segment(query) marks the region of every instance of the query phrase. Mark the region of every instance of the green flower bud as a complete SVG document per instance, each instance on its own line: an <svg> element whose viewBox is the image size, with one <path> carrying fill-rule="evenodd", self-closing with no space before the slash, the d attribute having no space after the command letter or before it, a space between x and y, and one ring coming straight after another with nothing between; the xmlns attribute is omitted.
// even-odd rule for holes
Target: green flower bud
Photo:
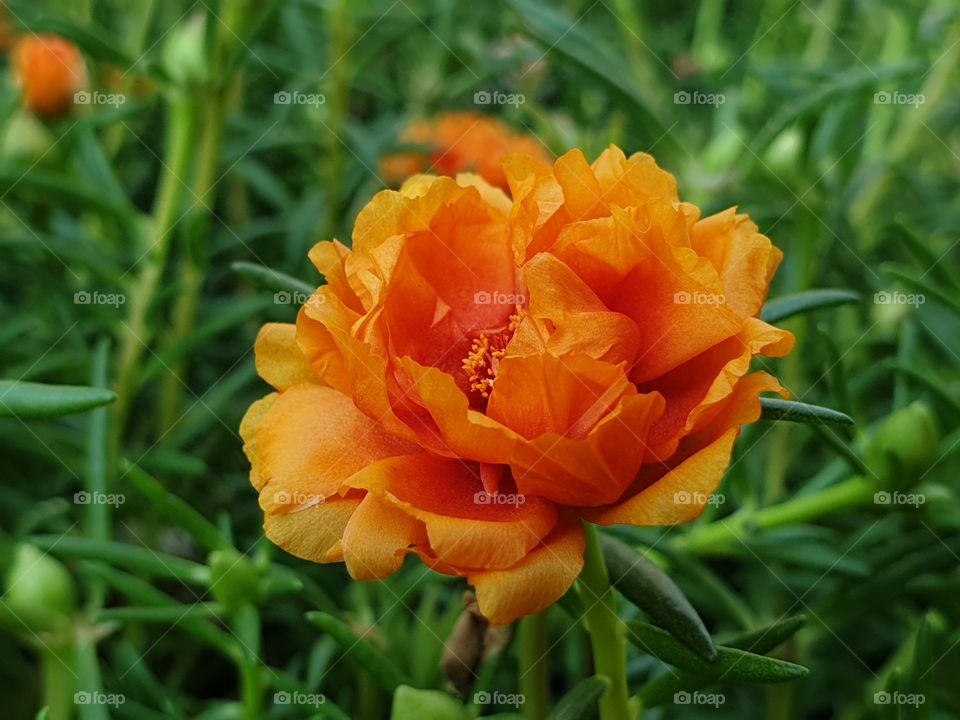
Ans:
<svg viewBox="0 0 960 720"><path fill-rule="evenodd" d="M33 630L48 630L63 625L76 609L76 593L72 577L67 570L58 560L27 543L19 543L14 547L11 562L6 574L4 601L17 618Z"/></svg>
<svg viewBox="0 0 960 720"><path fill-rule="evenodd" d="M264 568L249 558L233 550L211 552L208 559L208 565L211 570L211 590L213 597L227 609L232 610L247 602L257 603L262 594L264 574Z"/></svg>
<svg viewBox="0 0 960 720"><path fill-rule="evenodd" d="M865 449L865 460L867 465L877 477L881 486L888 489L905 489L914 486L935 461L939 438L930 410L923 402L916 402L891 414L881 421L868 439Z"/></svg>
<svg viewBox="0 0 960 720"><path fill-rule="evenodd" d="M197 12L171 32L165 44L162 55L162 67L173 82L182 87L189 87L203 84L210 77L206 51L207 18L205 13Z"/></svg>

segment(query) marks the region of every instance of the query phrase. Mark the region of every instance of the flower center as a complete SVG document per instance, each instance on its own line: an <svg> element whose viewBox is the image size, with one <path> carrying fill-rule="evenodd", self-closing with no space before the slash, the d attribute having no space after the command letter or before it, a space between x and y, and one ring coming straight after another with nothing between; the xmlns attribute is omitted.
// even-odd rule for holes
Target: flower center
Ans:
<svg viewBox="0 0 960 720"><path fill-rule="evenodd" d="M500 360L506 355L506 348L522 319L523 309L517 305L515 313L510 316L506 329L480 332L472 341L471 349L462 362L462 367L470 383L470 390L479 394L481 398L487 399L492 389Z"/></svg>

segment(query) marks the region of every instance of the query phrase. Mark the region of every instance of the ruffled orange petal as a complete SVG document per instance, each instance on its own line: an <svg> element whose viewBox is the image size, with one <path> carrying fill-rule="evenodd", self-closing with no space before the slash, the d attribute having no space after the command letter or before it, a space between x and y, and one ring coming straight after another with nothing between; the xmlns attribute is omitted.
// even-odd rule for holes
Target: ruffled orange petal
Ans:
<svg viewBox="0 0 960 720"><path fill-rule="evenodd" d="M261 378L278 390L284 390L294 385L313 382L317 383L321 382L296 343L296 325L288 323L266 323L259 331L254 345L255 365Z"/></svg>
<svg viewBox="0 0 960 720"><path fill-rule="evenodd" d="M701 255L708 258L717 270L723 281L726 304L743 318L758 314L766 297L771 280L783 256L782 252L765 236L759 233L758 227L747 215L737 214L734 207L701 220L694 225L692 233L692 247Z"/></svg>
<svg viewBox="0 0 960 720"><path fill-rule="evenodd" d="M356 312L363 312L363 307L358 297L351 287L346 270L346 263L352 252L344 245L336 240L319 242L308 252L308 257L317 269L324 277L327 284L346 306Z"/></svg>
<svg viewBox="0 0 960 720"><path fill-rule="evenodd" d="M376 494L367 494L348 522L343 535L342 552L348 570L352 577L359 580L381 579L388 576L399 569L405 557L418 543L423 544L424 534L422 524L405 512Z"/></svg>
<svg viewBox="0 0 960 720"><path fill-rule="evenodd" d="M264 518L264 530L268 539L283 550L299 558L319 563L338 562L344 560L340 548L341 539L348 522L361 501L357 498L342 498L336 497L322 503L289 512L267 513Z"/></svg>
<svg viewBox="0 0 960 720"><path fill-rule="evenodd" d="M694 519L702 513L708 497L718 486L728 466L734 440L739 432L735 427L722 433L716 440L693 454L650 485L621 503L603 508L583 508L584 517L590 521L601 525L624 524L643 526L663 526L683 523Z"/></svg>
<svg viewBox="0 0 960 720"><path fill-rule="evenodd" d="M258 449L259 430L267 413L279 396L279 393L272 393L252 403L241 420L239 431L241 437L244 442L243 450L251 465L250 480L255 489L261 490L265 481L261 476L260 469L260 461Z"/></svg>
<svg viewBox="0 0 960 720"><path fill-rule="evenodd" d="M275 397L269 407L255 425L254 437L261 505L267 514L287 512L294 508L315 506L337 493L346 478L376 460L413 451L415 447L391 435L360 412L349 398L330 388L313 384L305 384L292 387Z"/></svg>
<svg viewBox="0 0 960 720"><path fill-rule="evenodd" d="M441 562L453 567L507 567L517 562L544 538L556 524L557 514L554 505L540 498L518 496L515 491L490 496L485 492L478 464L420 454L391 458L372 464L346 481L344 487L367 490L370 494L381 495L407 515L423 524L432 554Z"/></svg>
<svg viewBox="0 0 960 720"><path fill-rule="evenodd" d="M506 569L473 571L468 574L468 582L475 587L480 610L494 625L506 624L520 617L541 611L552 604L567 592L583 567L584 538L583 531L578 523L571 521L560 526L536 548L515 565Z"/></svg>

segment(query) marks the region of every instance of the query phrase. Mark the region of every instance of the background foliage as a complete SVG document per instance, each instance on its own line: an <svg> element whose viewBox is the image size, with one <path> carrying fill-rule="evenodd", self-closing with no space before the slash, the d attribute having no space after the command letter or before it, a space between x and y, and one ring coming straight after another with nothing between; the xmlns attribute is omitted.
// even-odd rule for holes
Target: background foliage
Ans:
<svg viewBox="0 0 960 720"><path fill-rule="evenodd" d="M738 203L786 253L771 299L816 288L852 289L859 299L786 319L799 341L794 355L772 366L797 399L842 409L856 420L855 429L761 422L745 431L716 505L693 527L615 532L668 571L719 640L802 613L807 623L773 653L812 669L802 680L764 687L721 681L707 687L726 698L718 708L665 702L648 716L767 718L960 716L958 607L960 362L958 244L960 7L952 2L823 0L677 3L620 0L476 3L441 0L169 0L27 0L7 3L15 28L64 33L85 51L93 90L124 94L124 104L85 106L45 123L25 113L9 78L0 89L0 378L115 389L116 403L67 417L37 420L5 394L0 428L2 556L8 591L0 605L0 675L5 717L22 718L77 691L123 694L122 705L68 704L81 717L387 717L396 685L443 689L440 654L462 606L462 584L412 563L384 583L350 583L342 566L310 566L273 549L265 539L236 430L245 408L266 390L253 371L252 341L264 320L293 320L297 304L281 300L320 282L305 255L319 239L348 238L355 213L380 187L377 164L409 119L452 109L487 110L541 139L554 153L581 146L590 158L609 143L654 153L706 215ZM555 700L591 673L586 637L562 606L549 612L549 683ZM472 692L519 693L516 647L510 645L484 662ZM922 425L912 410L872 441L884 419L920 401L929 408L940 431L936 446L925 452ZM648 652L632 651L629 675L634 692L671 671ZM480 90L524 94L522 105L476 107L472 98ZM923 693L919 708L884 705L877 692ZM277 703L275 692L324 693L317 707ZM276 104L275 92L323 94L323 104ZM115 506L77 502L80 492L116 494ZM800 498L802 512L763 516L763 509ZM82 303L83 293L122 294L123 304ZM863 477L871 492L829 493L853 477ZM44 676L60 694L43 698ZM923 297L908 305L893 293ZM624 614L644 617L624 601Z"/></svg>

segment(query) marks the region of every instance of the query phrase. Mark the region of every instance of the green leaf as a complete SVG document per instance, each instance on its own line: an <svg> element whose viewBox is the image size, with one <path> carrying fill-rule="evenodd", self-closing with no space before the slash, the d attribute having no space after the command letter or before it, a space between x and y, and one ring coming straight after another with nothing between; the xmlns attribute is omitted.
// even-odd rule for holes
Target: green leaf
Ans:
<svg viewBox="0 0 960 720"><path fill-rule="evenodd" d="M238 261L231 264L231 269L248 280L257 287L276 292L296 293L311 296L317 288L288 274L267 267L263 265L244 261Z"/></svg>
<svg viewBox="0 0 960 720"><path fill-rule="evenodd" d="M628 639L642 650L653 655L662 661L688 672L712 680L723 680L732 682L765 683L783 682L803 677L808 674L808 669L799 665L730 647L718 646L718 662L708 663L696 656L664 630L640 621L627 621Z"/></svg>
<svg viewBox="0 0 960 720"><path fill-rule="evenodd" d="M136 547L120 542L95 540L81 537L64 536L63 535L33 535L27 539L37 547L62 557L72 557L89 560L100 560L132 571L150 576L175 578L191 584L207 585L210 581L210 571L206 566L168 554L154 551L146 547Z"/></svg>
<svg viewBox="0 0 960 720"><path fill-rule="evenodd" d="M216 526L201 515L193 506L167 490L161 483L134 464L124 460L122 466L124 477L128 478L138 490L144 494L150 502L150 506L161 515L191 535L200 545L209 550L227 550L233 548L220 533Z"/></svg>
<svg viewBox="0 0 960 720"><path fill-rule="evenodd" d="M725 642L725 646L763 655L771 651L794 635L806 622L806 616L798 615L774 623L758 630L740 634Z"/></svg>
<svg viewBox="0 0 960 720"><path fill-rule="evenodd" d="M175 625L188 620L199 618L209 618L218 619L224 612L223 607L216 603L197 603L190 605L178 604L165 606L129 607L108 608L98 611L94 616L94 622L123 622L161 623L167 625Z"/></svg>
<svg viewBox="0 0 960 720"><path fill-rule="evenodd" d="M844 413L820 406L777 398L761 397L761 420L774 421L783 421L807 423L816 423L828 425L854 425L854 420Z"/></svg>
<svg viewBox="0 0 960 720"><path fill-rule="evenodd" d="M912 290L935 299L955 314L960 315L960 303L955 296L955 290L944 290L920 278L914 277L909 269L895 263L886 263L881 266L881 271L889 277L899 281Z"/></svg>
<svg viewBox="0 0 960 720"><path fill-rule="evenodd" d="M54 385L22 381L0 380L0 416L8 417L13 416L23 419L49 419L84 411L112 403L117 396L111 391L101 388L80 386Z"/></svg>
<svg viewBox="0 0 960 720"><path fill-rule="evenodd" d="M810 312L814 310L862 301L862 296L858 293L850 290L836 289L815 289L778 298L768 301L761 312L761 318L767 323L775 323L795 315Z"/></svg>
<svg viewBox="0 0 960 720"><path fill-rule="evenodd" d="M435 690L421 690L405 685L400 685L394 694L392 710L390 720L469 720L470 716L465 707L456 699L447 693Z"/></svg>
<svg viewBox="0 0 960 720"><path fill-rule="evenodd" d="M549 714L546 720L578 720L586 716L594 709L597 701L610 684L608 678L601 676L592 676L581 681L561 699Z"/></svg>
<svg viewBox="0 0 960 720"><path fill-rule="evenodd" d="M399 687L410 682L404 673L365 637L356 635L351 628L333 616L323 612L312 611L305 614L308 621L332 637L341 645L348 657L353 658L357 667L367 671L375 681L391 694Z"/></svg>
<svg viewBox="0 0 960 720"><path fill-rule="evenodd" d="M632 603L643 610L660 625L700 657L710 663L716 660L717 652L712 639L698 614L681 591L666 574L640 553L627 545L607 535L602 535L601 540L604 557L612 584Z"/></svg>

